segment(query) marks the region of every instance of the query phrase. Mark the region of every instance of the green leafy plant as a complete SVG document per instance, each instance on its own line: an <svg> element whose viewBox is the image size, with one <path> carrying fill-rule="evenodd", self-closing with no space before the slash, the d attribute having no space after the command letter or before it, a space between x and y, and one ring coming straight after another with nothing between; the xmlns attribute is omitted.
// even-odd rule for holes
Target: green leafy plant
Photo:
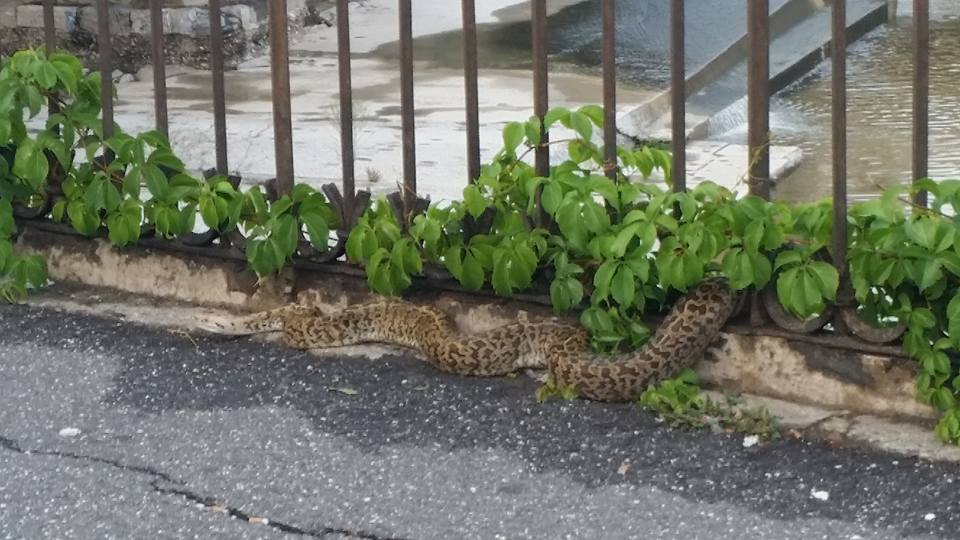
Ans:
<svg viewBox="0 0 960 540"><path fill-rule="evenodd" d="M500 150L463 191L463 200L429 206L425 212L401 218L386 200L375 201L351 228L345 244L348 262L364 267L371 290L388 295L401 295L429 268L447 271L466 290L488 289L504 297L530 292L549 295L556 313L578 312L595 352L610 353L639 348L650 336L645 317L661 313L677 296L708 275L724 275L738 290L774 287L781 305L801 319L822 313L838 299L839 277L831 250L832 213L829 201L796 206L737 195L708 181L680 194L671 191L670 155L659 145L617 149L615 162L607 163L598 137L603 127L602 109L593 105L572 109L556 107L545 115L505 125ZM332 231L345 228L325 195L304 184L273 201L257 187L241 190L224 177L201 178L189 173L159 133L125 134L118 125L105 138L100 117L100 74L84 72L75 56L26 49L0 62L0 298L15 302L47 281L43 260L14 253L12 206L43 213L87 236L103 235L115 246L135 244L144 234L170 239L183 238L201 225L244 248L249 267L262 277L278 272L296 258L328 250ZM902 348L918 362L917 397L944 413L936 432L945 441L960 444L960 369L952 360L960 351L960 263L960 181L922 182L916 187L930 193L930 209L911 206L912 191L895 187L876 199L853 205L847 218L849 274L858 317L877 327L906 325ZM714 407L690 392L691 381L680 378L646 397L650 407L700 411ZM543 177L530 164L532 153L548 145L565 149ZM26 129L48 102L55 105L41 130Z"/></svg>
<svg viewBox="0 0 960 540"><path fill-rule="evenodd" d="M743 406L735 396L727 396L723 402L715 401L700 392L698 375L691 370L686 370L676 377L651 386L642 394L639 401L640 405L657 413L673 427L709 428L718 431L733 431L768 439L779 438L781 429L776 419L763 407L750 408Z"/></svg>
<svg viewBox="0 0 960 540"><path fill-rule="evenodd" d="M15 232L15 226L10 203L4 199L0 199L0 300L10 303L20 302L25 299L29 289L41 288L47 281L47 269L45 260L39 256L24 256L16 254L11 240Z"/></svg>

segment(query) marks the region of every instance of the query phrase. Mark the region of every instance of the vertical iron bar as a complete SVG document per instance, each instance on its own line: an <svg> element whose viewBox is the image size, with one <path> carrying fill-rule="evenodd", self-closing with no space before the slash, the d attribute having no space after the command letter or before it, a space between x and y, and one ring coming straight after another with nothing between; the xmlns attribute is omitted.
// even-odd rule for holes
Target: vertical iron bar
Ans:
<svg viewBox="0 0 960 540"><path fill-rule="evenodd" d="M465 95L467 150L468 182L473 182L480 176L480 152L479 119L478 88L478 64L477 31L475 12L475 0L462 0L464 77L465 81Z"/></svg>
<svg viewBox="0 0 960 540"><path fill-rule="evenodd" d="M671 0L671 91L672 135L671 139L672 153L672 180L674 191L681 192L686 191L686 127L685 123L686 101L685 42L685 11L684 0Z"/></svg>
<svg viewBox="0 0 960 540"><path fill-rule="evenodd" d="M110 14L108 0L97 0L97 13L99 68L101 73L102 133L104 140L109 139L113 134L114 119L113 104L112 57L112 49L110 35L110 24L109 20ZM113 157L112 152L107 151L107 161L112 161Z"/></svg>
<svg viewBox="0 0 960 540"><path fill-rule="evenodd" d="M769 121L769 0L748 0L748 45L749 49L748 84L748 105L749 189L752 194L768 200L770 196Z"/></svg>
<svg viewBox="0 0 960 540"><path fill-rule="evenodd" d="M412 24L412 13L411 0L399 0L399 35L400 39L401 103L403 149L404 198L407 212L412 211L417 192L414 108L413 53Z"/></svg>
<svg viewBox="0 0 960 540"><path fill-rule="evenodd" d="M837 303L841 309L846 307L850 300L848 277L847 250L847 112L846 67L847 40L846 29L846 0L834 0L832 11L832 148L833 170L833 239L832 254L835 267L839 275L839 287ZM836 333L844 334L848 331L839 313L834 322Z"/></svg>
<svg viewBox="0 0 960 540"><path fill-rule="evenodd" d="M348 0L337 0L336 10L337 18L338 60L339 77L341 144L342 177L342 187L345 209L345 219L349 219L353 214L353 209L355 193L355 160L352 95L351 50L350 46L349 5Z"/></svg>
<svg viewBox="0 0 960 540"><path fill-rule="evenodd" d="M355 158L353 120L351 59L349 17L349 7L348 0L337 0L337 27L340 109L342 178L342 187L347 216L352 216L355 193Z"/></svg>
<svg viewBox="0 0 960 540"><path fill-rule="evenodd" d="M769 9L768 0L748 0L747 8L748 40L748 179L749 193L766 199L770 198L769 129ZM751 299L750 312L750 324L758 327L766 322L767 316L759 296L756 292Z"/></svg>
<svg viewBox="0 0 960 540"><path fill-rule="evenodd" d="M913 0L913 64L914 68L913 81L913 181L928 178L929 143L929 0ZM927 193L923 191L916 194L915 199L916 205L927 206Z"/></svg>
<svg viewBox="0 0 960 540"><path fill-rule="evenodd" d="M217 172L222 175L228 175L228 169L226 127L226 116L224 68L223 37L221 19L221 0L210 0L208 5L210 29L210 63L212 80L214 127L216 162Z"/></svg>
<svg viewBox="0 0 960 540"><path fill-rule="evenodd" d="M291 107L287 16L287 0L269 0L268 5L269 28L270 38L273 116L274 129L277 190L279 197L292 193L294 180Z"/></svg>
<svg viewBox="0 0 960 540"><path fill-rule="evenodd" d="M54 0L43 0L42 8L43 12L44 37L45 51L48 56L54 52L56 47L56 33L54 11Z"/></svg>
<svg viewBox="0 0 960 540"><path fill-rule="evenodd" d="M617 173L616 89L615 5L613 0L603 0L602 9L602 45L603 87L604 126L604 156L606 173L609 178L616 179Z"/></svg>
<svg viewBox="0 0 960 540"><path fill-rule="evenodd" d="M48 57L55 52L56 46L56 33L54 11L54 0L43 0L42 8L43 12L44 36L45 52ZM52 97L48 101L48 114L55 114L60 110L56 98Z"/></svg>
<svg viewBox="0 0 960 540"><path fill-rule="evenodd" d="M164 32L162 14L162 0L150 0L149 4L150 14L152 52L151 57L153 73L155 119L156 129L169 139L169 131L165 74Z"/></svg>
<svg viewBox="0 0 960 540"><path fill-rule="evenodd" d="M546 0L531 0L531 25L533 64L534 94L534 112L536 116L543 120L548 110L548 96L547 19ZM535 151L535 169L537 176L548 177L550 164L549 155L549 139L545 128L541 131L541 143Z"/></svg>

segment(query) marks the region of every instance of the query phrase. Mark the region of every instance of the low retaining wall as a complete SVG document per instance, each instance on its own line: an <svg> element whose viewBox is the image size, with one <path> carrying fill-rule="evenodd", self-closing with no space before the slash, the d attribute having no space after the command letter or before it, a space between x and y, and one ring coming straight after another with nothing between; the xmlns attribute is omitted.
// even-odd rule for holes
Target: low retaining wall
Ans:
<svg viewBox="0 0 960 540"><path fill-rule="evenodd" d="M281 275L258 281L239 254L219 253L216 248L154 249L145 245L118 249L101 239L87 239L54 231L48 227L24 225L17 243L19 251L46 256L52 280L107 287L132 293L239 311L267 309L295 301L338 308L370 297L362 270L344 264L316 265L311 270L288 268ZM730 391L756 394L864 414L930 420L937 416L935 410L914 400L915 362L895 353L895 348L876 348L872 353L856 352L850 342L813 336L795 336L773 329L757 329L733 324L695 367L707 383ZM423 280L416 283L409 300L433 303L451 315L465 332L476 332L514 320L523 311L532 319L553 316L550 308L541 302L485 296L457 291L452 284Z"/></svg>
<svg viewBox="0 0 960 540"><path fill-rule="evenodd" d="M162 14L166 63L201 68L209 67L210 47L210 30L209 11L206 5L164 6ZM122 73L136 74L140 68L151 63L150 10L111 2L109 11L114 67ZM267 45L266 3L261 0L248 0L239 2L228 2L221 9L224 56L228 64L237 62L258 52ZM91 68L96 68L98 8L90 2L81 1L74 4L54 6L54 23L57 39L57 47L77 55ZM42 45L44 36L43 6L37 2L28 2L17 5L13 3L0 5L0 55L8 55L21 49ZM288 5L289 25L294 29L311 24L334 24L333 4L331 0L289 0Z"/></svg>

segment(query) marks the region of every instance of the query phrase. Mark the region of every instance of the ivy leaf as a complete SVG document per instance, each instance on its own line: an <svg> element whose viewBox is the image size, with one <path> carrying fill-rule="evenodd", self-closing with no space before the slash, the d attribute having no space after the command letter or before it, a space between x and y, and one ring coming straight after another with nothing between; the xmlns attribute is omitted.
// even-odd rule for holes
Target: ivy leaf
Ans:
<svg viewBox="0 0 960 540"><path fill-rule="evenodd" d="M42 150L33 139L24 139L17 149L12 172L16 176L24 179L34 191L38 190L47 177L49 169L49 164Z"/></svg>
<svg viewBox="0 0 960 540"><path fill-rule="evenodd" d="M634 302L636 291L635 275L628 265L624 264L620 264L612 279L611 286L611 292L615 300L622 306L629 306Z"/></svg>
<svg viewBox="0 0 960 540"><path fill-rule="evenodd" d="M604 300L608 298L610 294L610 290L614 274L616 272L618 264L614 261L607 261L601 265L595 273L593 282L594 286L594 297L598 300Z"/></svg>
<svg viewBox="0 0 960 540"><path fill-rule="evenodd" d="M839 276L838 272L834 266L825 262L819 261L814 261L808 264L809 273L816 278L818 286L818 290L822 297L830 300L834 300L839 286Z"/></svg>
<svg viewBox="0 0 960 540"><path fill-rule="evenodd" d="M567 109L562 107L554 107L547 112L544 118L544 127L548 130L559 120L569 118L571 112Z"/></svg>
<svg viewBox="0 0 960 540"><path fill-rule="evenodd" d="M463 260L463 269L459 281L462 286L468 290L475 291L480 289L484 282L484 271L483 267L476 258L471 251L468 251Z"/></svg>
<svg viewBox="0 0 960 540"><path fill-rule="evenodd" d="M591 141L593 130L593 125L589 116L581 112L575 111L571 111L569 117L570 127L585 141Z"/></svg>
<svg viewBox="0 0 960 540"><path fill-rule="evenodd" d="M598 128L602 128L604 125L604 109L597 105L584 105L578 109L578 112L588 117Z"/></svg>
<svg viewBox="0 0 960 540"><path fill-rule="evenodd" d="M480 192L480 187L476 184L472 184L463 189L464 202L469 213L474 218L479 218L482 213L486 210L488 203L486 199Z"/></svg>
<svg viewBox="0 0 960 540"><path fill-rule="evenodd" d="M525 136L525 129L524 124L517 122L509 122L503 130L503 137L504 149L512 154L522 142Z"/></svg>
<svg viewBox="0 0 960 540"><path fill-rule="evenodd" d="M324 252L329 249L329 240L330 228L325 218L318 212L305 212L301 211L299 218L307 230L308 237L312 246L319 251Z"/></svg>

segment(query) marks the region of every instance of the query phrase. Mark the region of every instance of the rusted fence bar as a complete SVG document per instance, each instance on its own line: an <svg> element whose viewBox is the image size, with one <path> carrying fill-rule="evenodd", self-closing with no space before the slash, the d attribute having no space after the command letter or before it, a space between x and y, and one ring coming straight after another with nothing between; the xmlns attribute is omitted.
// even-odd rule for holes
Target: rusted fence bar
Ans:
<svg viewBox="0 0 960 540"><path fill-rule="evenodd" d="M56 47L56 32L54 14L54 0L43 0L42 8L43 12L44 38L45 50L48 55L52 54Z"/></svg>
<svg viewBox="0 0 960 540"><path fill-rule="evenodd" d="M602 9L602 59L603 81L604 133L604 158L607 175L611 178L616 179L617 149L616 108L616 82L615 11L614 0L603 0Z"/></svg>
<svg viewBox="0 0 960 540"><path fill-rule="evenodd" d="M151 34L151 56L153 76L154 105L156 129L169 139L169 129L167 103L167 94L165 78L165 71L164 32L162 14L162 0L149 0Z"/></svg>
<svg viewBox="0 0 960 540"><path fill-rule="evenodd" d="M670 21L671 43L671 97L672 133L671 137L672 159L672 177L673 189L677 192L686 191L686 127L685 123L686 101L685 39L685 9L684 0L671 0L671 17Z"/></svg>
<svg viewBox="0 0 960 540"><path fill-rule="evenodd" d="M221 17L221 0L209 0L208 6L210 30L210 63L212 79L213 108L214 122L216 165L217 172L223 175L228 174L227 144L226 131L226 112L225 95L223 39Z"/></svg>
<svg viewBox="0 0 960 540"><path fill-rule="evenodd" d="M468 182L473 182L480 176L480 152L478 86L478 61L477 30L475 12L475 0L462 0L463 37L464 41L463 46L467 147Z"/></svg>
<svg viewBox="0 0 960 540"><path fill-rule="evenodd" d="M56 32L54 14L54 0L43 0L42 8L43 12L44 38L44 43L45 51L48 56L54 53L56 48ZM51 97L48 101L48 110L49 114L54 114L60 109L55 99Z"/></svg>
<svg viewBox="0 0 960 540"><path fill-rule="evenodd" d="M413 52L412 23L412 13L411 0L399 0L399 28L400 50L401 95L401 110L403 150L404 198L408 211L412 210L417 191L415 126L414 109Z"/></svg>
<svg viewBox="0 0 960 540"><path fill-rule="evenodd" d="M348 0L337 0L336 12L337 16L338 62L339 78L341 145L342 177L342 185L343 195L348 216L352 215L355 192L355 152L354 145L352 84L349 16L349 5Z"/></svg>
<svg viewBox="0 0 960 540"><path fill-rule="evenodd" d="M272 95L277 191L281 197L292 192L294 179L291 108L287 14L287 0L269 0L268 5L271 58Z"/></svg>
<svg viewBox="0 0 960 540"><path fill-rule="evenodd" d="M770 197L769 120L769 5L768 0L748 0L748 46L749 50L748 67L748 130L749 188L751 194L767 199Z"/></svg>
<svg viewBox="0 0 960 540"><path fill-rule="evenodd" d="M544 118L548 109L548 94L547 23L546 0L531 0L531 27L533 66L534 100L534 114L540 118ZM545 128L541 134L541 145L535 150L535 171L538 176L548 176L550 164L548 144L549 140Z"/></svg>
<svg viewBox="0 0 960 540"><path fill-rule="evenodd" d="M914 0L913 5L913 140L912 148L913 156L913 181L921 180L928 177L929 137L929 0ZM916 205L927 206L927 192L916 193L915 199Z"/></svg>
<svg viewBox="0 0 960 540"><path fill-rule="evenodd" d="M112 59L112 48L110 34L110 10L108 0L97 0L97 15L99 67L101 75L102 136L106 139L112 137L114 123L113 100ZM112 160L112 154L108 152L108 160Z"/></svg>
<svg viewBox="0 0 960 540"><path fill-rule="evenodd" d="M834 0L832 8L832 44L831 48L832 66L832 138L833 196L832 207L833 211L832 252L834 263L840 278L840 285L838 293L838 305L844 308L850 299L848 277L847 252L847 106L846 73L847 40L846 23L846 0ZM834 322L835 330L840 333L848 333L842 316L837 316Z"/></svg>

